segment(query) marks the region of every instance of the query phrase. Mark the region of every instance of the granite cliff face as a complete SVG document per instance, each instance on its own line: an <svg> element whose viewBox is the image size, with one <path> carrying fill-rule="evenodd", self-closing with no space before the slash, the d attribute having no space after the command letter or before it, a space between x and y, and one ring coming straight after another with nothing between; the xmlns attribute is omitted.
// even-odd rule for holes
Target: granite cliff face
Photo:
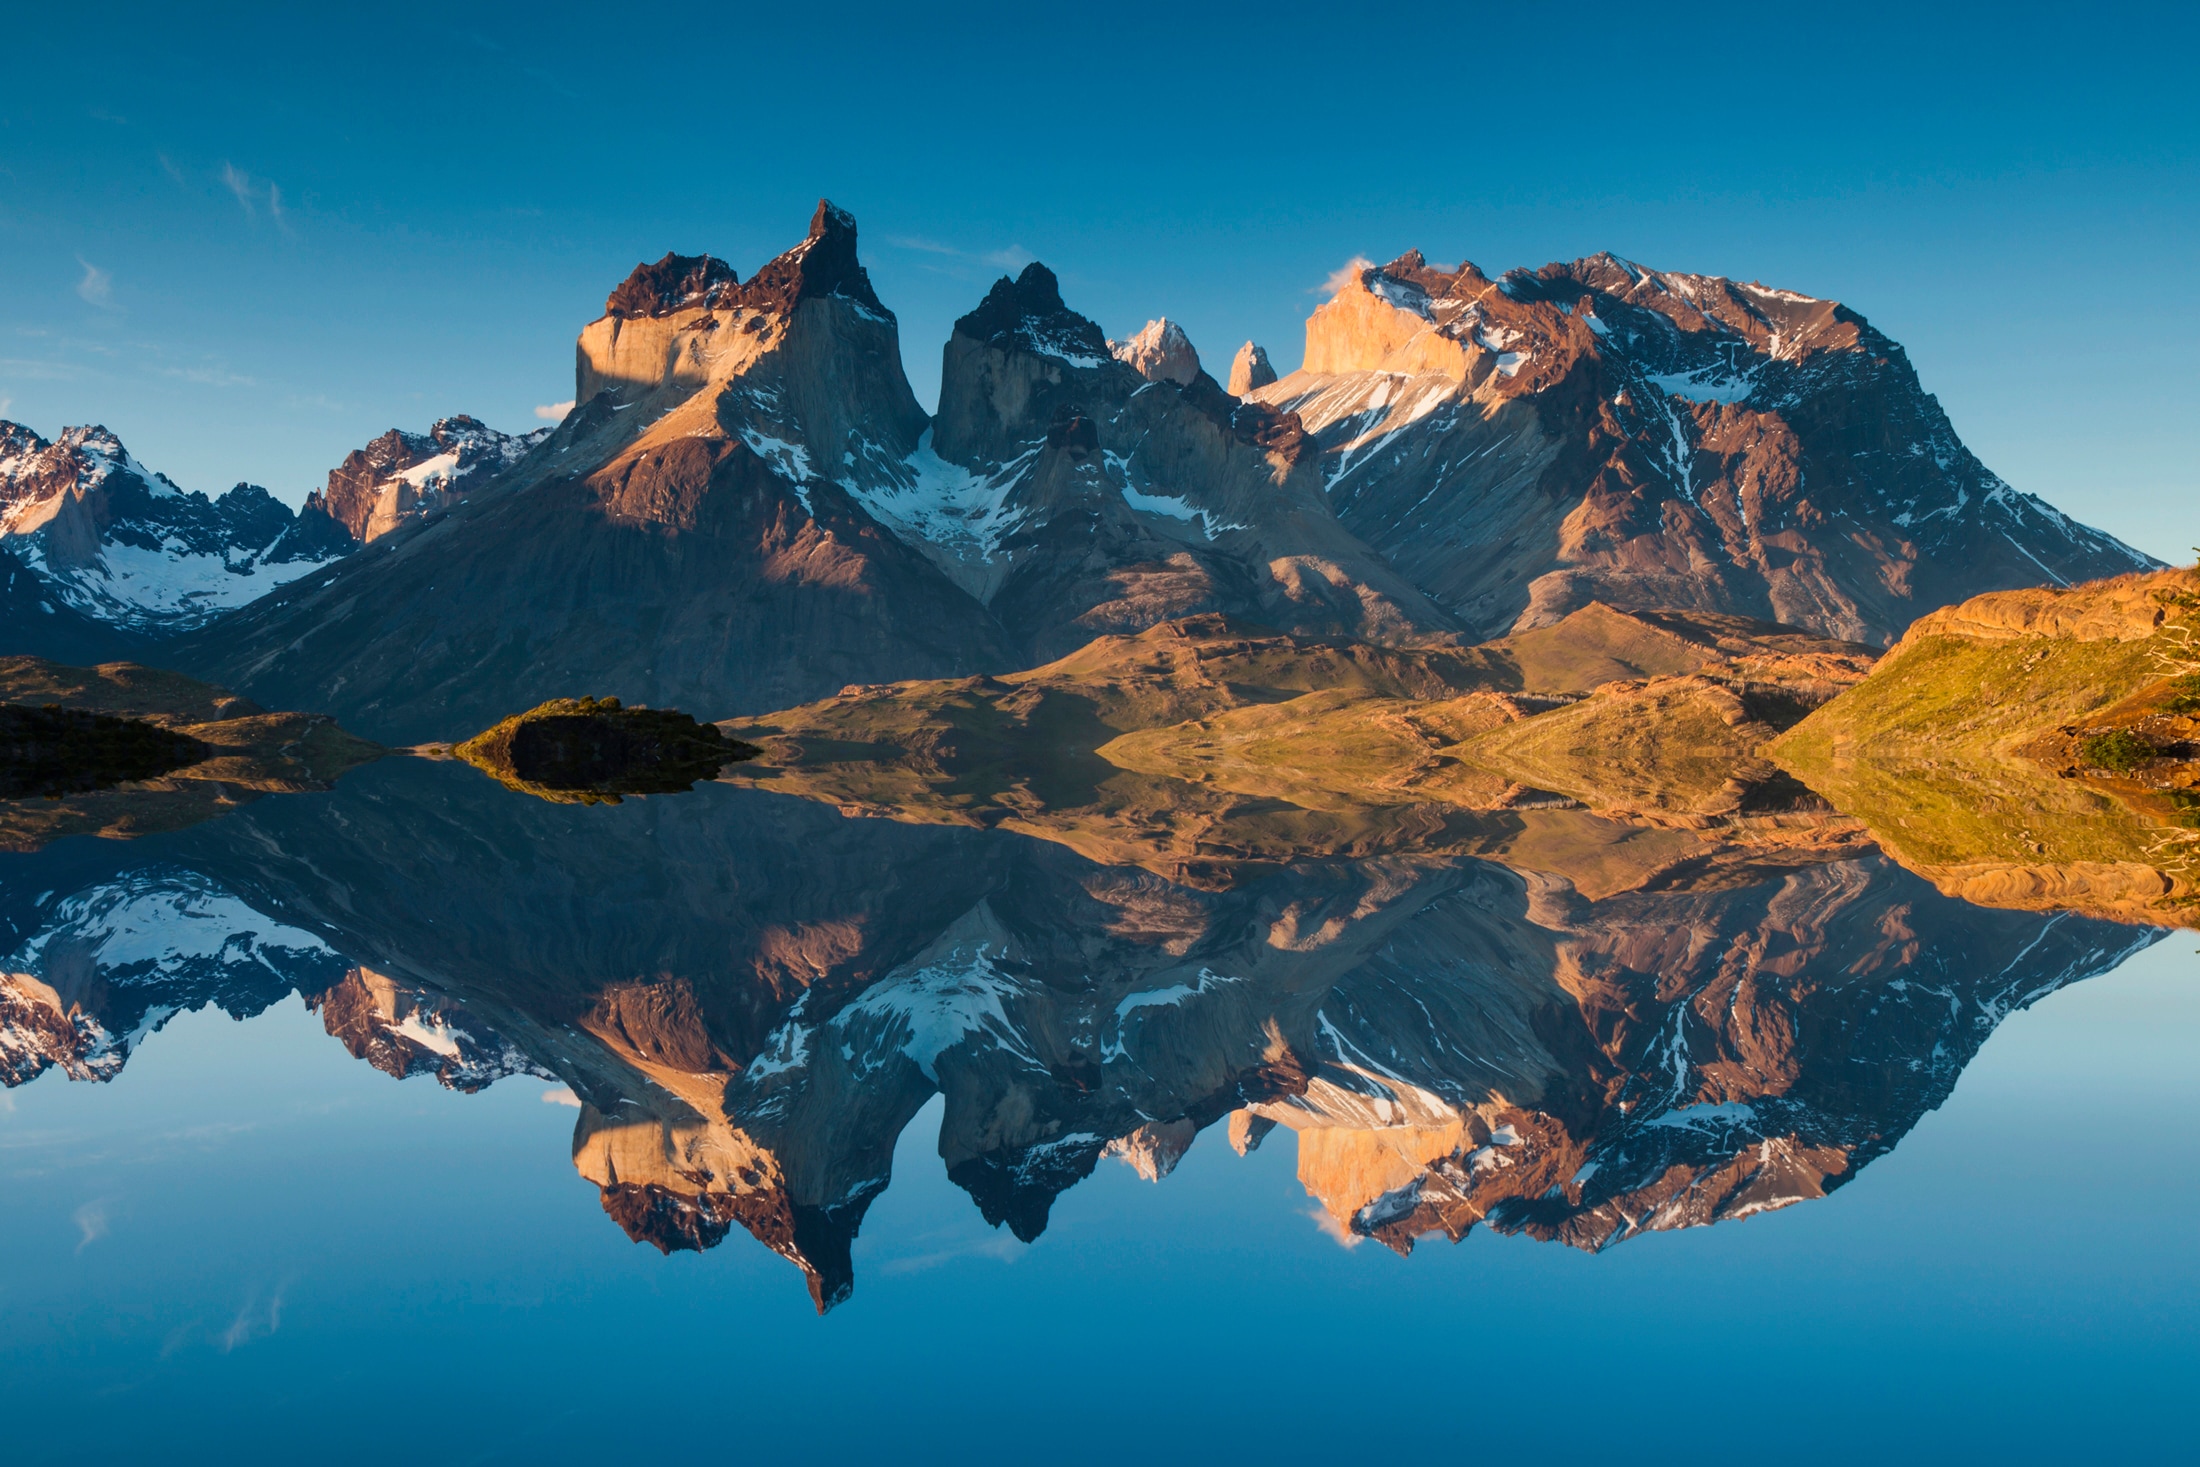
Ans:
<svg viewBox="0 0 2200 1467"><path fill-rule="evenodd" d="M462 737L546 696L589 694L718 714L791 702L849 683L958 672L1009 660L998 627L982 607L864 511L854 495L905 474L925 421L901 373L897 329L857 260L854 220L822 203L806 239L741 284L719 262L680 259L639 267L580 337L575 410L523 462L422 528L375 542L367 552L178 646L175 659L271 702L336 712L360 732L395 739Z"/></svg>
<svg viewBox="0 0 2200 1467"><path fill-rule="evenodd" d="M1470 264L1442 270L1412 252L1386 265L1359 267L1308 321L1304 367L1252 398L1295 414L1318 444L1327 494L1341 521L1479 635L1546 625L1595 599L1622 608L1690 608L1755 616L1885 646L1919 614L1985 590L2113 575L2150 564L2145 556L2009 487L1966 450L1897 345L1841 304L1718 277L1653 272L1607 254L1491 280Z"/></svg>
<svg viewBox="0 0 2200 1467"><path fill-rule="evenodd" d="M137 461L113 434L98 426L69 428L51 443L19 424L0 422L0 572L8 581L0 612L0 651L59 656L142 645L146 639L190 629L349 553L354 543L341 527L312 507L296 515L258 485L240 484L216 499L185 491Z"/></svg>

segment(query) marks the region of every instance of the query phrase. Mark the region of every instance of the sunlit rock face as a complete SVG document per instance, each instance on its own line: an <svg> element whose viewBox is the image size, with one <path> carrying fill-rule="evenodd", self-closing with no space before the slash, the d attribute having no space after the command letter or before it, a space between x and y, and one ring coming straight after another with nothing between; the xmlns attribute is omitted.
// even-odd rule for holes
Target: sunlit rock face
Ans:
<svg viewBox="0 0 2200 1467"><path fill-rule="evenodd" d="M307 497L305 513L323 513L343 527L355 541L369 542L453 504L517 464L553 431L546 427L524 434L505 434L465 414L437 420L424 435L393 428L350 454L330 473L326 485Z"/></svg>
<svg viewBox="0 0 2200 1467"><path fill-rule="evenodd" d="M1196 350L1181 326L1165 317L1151 321L1127 340L1108 342L1111 355L1136 371L1149 382L1166 381L1188 387L1201 373L1201 364Z"/></svg>
<svg viewBox="0 0 2200 1467"><path fill-rule="evenodd" d="M1264 348L1251 341L1246 341L1233 358L1226 389L1234 396L1242 396L1276 381L1277 375Z"/></svg>
<svg viewBox="0 0 2200 1467"><path fill-rule="evenodd" d="M162 863L14 910L0 1048L17 1083L47 1068L99 1079L168 1013L212 1001L239 1013L303 991L346 1050L385 1071L470 1089L512 1076L555 1076L578 1103L572 1159L618 1227L661 1250L709 1248L744 1230L796 1264L821 1309L854 1289L853 1239L890 1179L895 1141L933 1096L943 1096L940 1163L988 1220L1029 1241L1046 1228L1055 1197L1109 1163L1163 1184L1207 1129L1243 1151L1291 1130L1302 1180L1335 1233L1394 1245L1484 1225L1593 1249L1654 1229L1736 1221L1840 1187L1938 1104L2002 1017L2153 942L2156 930L1963 905L1875 855L1710 870L1592 899L1563 871L1413 854L1246 862L1187 883L991 830L843 818L826 805L717 786L612 808L555 805L513 794L461 764L371 765L314 801L263 802L186 833Z"/></svg>
<svg viewBox="0 0 2200 1467"><path fill-rule="evenodd" d="M87 649L121 656L147 638L192 629L344 556L357 546L352 536L315 507L295 514L261 487L242 483L216 498L185 490L135 459L115 435L99 425L67 428L51 443L23 425L0 421L0 571L9 582L0 602L0 632L6 651L86 659Z"/></svg>
<svg viewBox="0 0 2200 1467"><path fill-rule="evenodd" d="M579 338L575 409L524 459L429 523L293 595L256 607L176 649L173 660L271 703L335 711L362 733L399 741L463 737L548 696L609 696L713 717L792 704L851 683L972 671L1010 661L991 615L869 513L857 498L910 481L925 422L902 373L897 328L857 259L855 220L822 202L805 239L741 283L720 262L678 257L639 267Z"/></svg>
<svg viewBox="0 0 2200 1467"><path fill-rule="evenodd" d="M1320 447L1329 498L1341 522L1480 635L1549 624L1595 599L1620 607L1685 607L1758 616L1884 646L1920 613L1984 590L2114 574L2148 564L2146 557L2010 488L1967 451L1897 345L1841 304L1719 277L1656 272L1606 254L1490 279L1470 263L1447 270L1412 252L1380 267L1357 262L1308 321L1302 370L1252 393L1255 400L1295 412Z"/></svg>

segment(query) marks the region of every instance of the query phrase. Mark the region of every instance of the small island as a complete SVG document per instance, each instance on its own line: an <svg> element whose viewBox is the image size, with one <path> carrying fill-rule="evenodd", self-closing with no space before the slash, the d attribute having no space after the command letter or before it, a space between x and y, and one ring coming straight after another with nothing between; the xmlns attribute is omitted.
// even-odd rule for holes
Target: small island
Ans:
<svg viewBox="0 0 2200 1467"><path fill-rule="evenodd" d="M618 698L553 699L503 721L454 747L451 752L509 787L557 803L618 804L624 796L675 793L690 790L696 781L713 779L725 765L755 758L761 751L757 746L726 737L717 727L676 710L624 706Z"/></svg>

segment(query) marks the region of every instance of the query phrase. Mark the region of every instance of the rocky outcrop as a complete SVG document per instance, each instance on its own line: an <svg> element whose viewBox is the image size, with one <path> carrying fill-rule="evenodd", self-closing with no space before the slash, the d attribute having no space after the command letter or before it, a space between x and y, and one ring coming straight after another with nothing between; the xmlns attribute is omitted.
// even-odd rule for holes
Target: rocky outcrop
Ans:
<svg viewBox="0 0 2200 1467"><path fill-rule="evenodd" d="M304 512L326 515L358 542L367 543L458 501L470 491L492 482L550 435L549 427L518 435L504 434L467 415L438 419L424 435L392 429L351 454L329 476L326 486L309 495Z"/></svg>
<svg viewBox="0 0 2200 1467"><path fill-rule="evenodd" d="M1249 339L1238 351L1232 361L1226 390L1232 395L1242 397L1253 391L1278 381L1278 375L1269 360L1266 350Z"/></svg>
<svg viewBox="0 0 2200 1467"><path fill-rule="evenodd" d="M1897 345L1841 304L1718 277L1653 272L1606 254L1491 280L1473 266L1433 267L1415 251L1380 267L1362 265L1308 321L1304 368L1253 397L1298 414L1319 444L1330 500L1340 520L1480 635L1548 625L1595 599L1624 608L1678 607L1748 615L1885 646L1920 614L1984 590L2097 577L2147 565L2147 557L2011 488L1969 454Z"/></svg>
<svg viewBox="0 0 2200 1467"><path fill-rule="evenodd" d="M1178 324L1165 318L1151 321L1130 339L1108 342L1110 354L1151 382L1172 382L1179 386L1189 386L1202 374L1200 360L1187 335Z"/></svg>
<svg viewBox="0 0 2200 1467"><path fill-rule="evenodd" d="M86 625L110 627L122 646L196 627L349 553L354 540L312 506L296 515L261 487L241 483L216 499L182 489L140 463L102 426L69 428L51 443L19 424L0 422L0 572L8 575L8 595L0 604L0 647L41 656L101 640ZM17 583L17 565L37 584Z"/></svg>
<svg viewBox="0 0 2200 1467"><path fill-rule="evenodd" d="M1867 825L1886 852L1949 892L1975 902L2031 910L2073 910L2130 922L2200 926L2200 597L2200 573L2183 569L2120 577L2075 587L1990 593L1920 619L1862 682L1791 729L1768 750L1785 768Z"/></svg>

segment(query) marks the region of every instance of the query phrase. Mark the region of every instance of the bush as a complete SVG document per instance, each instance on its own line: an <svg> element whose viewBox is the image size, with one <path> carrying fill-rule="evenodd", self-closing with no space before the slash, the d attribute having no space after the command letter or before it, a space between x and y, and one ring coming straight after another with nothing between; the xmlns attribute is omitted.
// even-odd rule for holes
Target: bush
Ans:
<svg viewBox="0 0 2200 1467"><path fill-rule="evenodd" d="M2165 708L2166 712L2176 714L2200 712L2200 674L2188 674L2174 680L2172 684L2173 696Z"/></svg>
<svg viewBox="0 0 2200 1467"><path fill-rule="evenodd" d="M2152 744L2131 730L2119 728L2085 738L2080 745L2080 753L2089 766L2115 773L2130 773L2156 758L2158 752Z"/></svg>

